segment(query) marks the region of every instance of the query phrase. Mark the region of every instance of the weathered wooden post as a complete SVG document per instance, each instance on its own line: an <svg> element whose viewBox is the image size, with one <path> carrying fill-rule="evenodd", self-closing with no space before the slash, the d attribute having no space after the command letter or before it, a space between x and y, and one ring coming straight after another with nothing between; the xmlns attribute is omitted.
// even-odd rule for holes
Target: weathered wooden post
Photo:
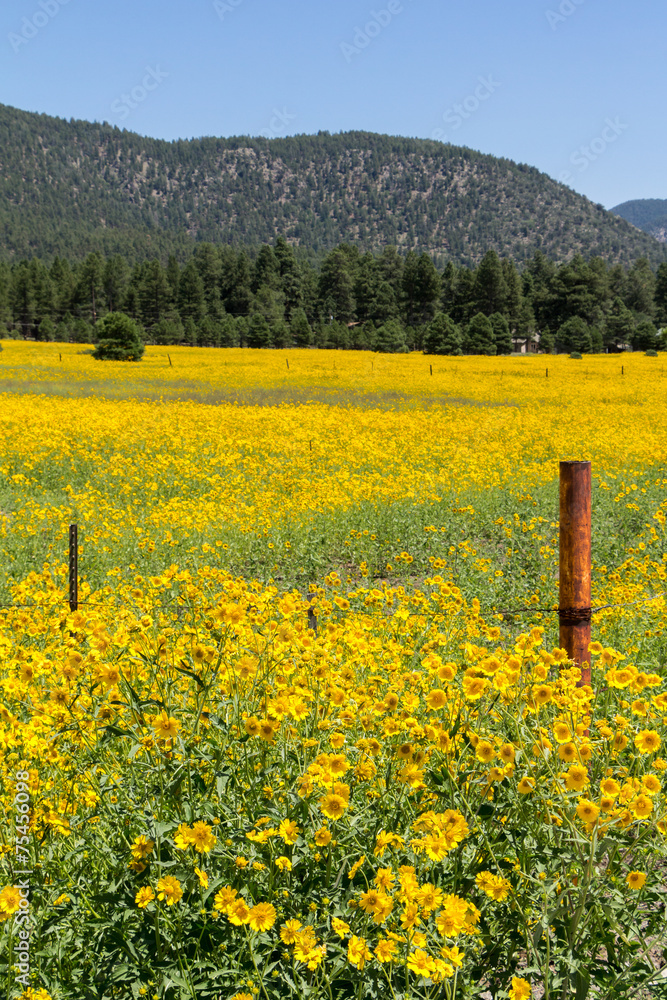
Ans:
<svg viewBox="0 0 667 1000"><path fill-rule="evenodd" d="M78 611L78 525L70 525L69 530L69 596L70 612Z"/></svg>
<svg viewBox="0 0 667 1000"><path fill-rule="evenodd" d="M318 623L317 614L314 606L314 602L317 597L317 591L314 586L310 586L308 593L308 599L309 603L308 610L308 627L317 637L318 629Z"/></svg>
<svg viewBox="0 0 667 1000"><path fill-rule="evenodd" d="M560 645L582 670L581 685L589 685L591 680L590 653L588 649L591 639L591 463L580 461L561 461L560 466L560 594L559 602Z"/></svg>

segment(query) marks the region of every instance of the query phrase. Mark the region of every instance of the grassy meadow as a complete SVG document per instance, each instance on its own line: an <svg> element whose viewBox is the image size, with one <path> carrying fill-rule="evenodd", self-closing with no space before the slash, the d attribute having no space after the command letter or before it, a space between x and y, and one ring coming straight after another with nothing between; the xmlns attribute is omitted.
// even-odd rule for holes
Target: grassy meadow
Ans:
<svg viewBox="0 0 667 1000"><path fill-rule="evenodd" d="M667 802L665 794L667 569L667 374L662 356L450 358L346 352L148 348L140 365L96 361L79 345L4 342L0 355L0 790L0 996L25 1000L366 998L617 998L664 996ZM593 462L594 601L591 688L558 646L558 460L589 459ZM80 610L67 605L67 528L79 524Z"/></svg>

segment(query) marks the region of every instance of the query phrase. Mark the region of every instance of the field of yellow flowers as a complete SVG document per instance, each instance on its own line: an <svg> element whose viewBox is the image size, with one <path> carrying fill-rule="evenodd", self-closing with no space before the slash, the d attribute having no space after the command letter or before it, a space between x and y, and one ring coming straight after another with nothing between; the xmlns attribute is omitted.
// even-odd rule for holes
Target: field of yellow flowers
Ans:
<svg viewBox="0 0 667 1000"><path fill-rule="evenodd" d="M343 352L149 349L140 365L95 361L78 346L5 342L0 357L0 773L0 996L28 1000L182 1000L557 998L664 997L667 939L666 646L667 382L662 357L436 359ZM562 458L591 459L594 476L594 615L591 688L558 646L557 461ZM67 526L79 524L80 608L67 605Z"/></svg>

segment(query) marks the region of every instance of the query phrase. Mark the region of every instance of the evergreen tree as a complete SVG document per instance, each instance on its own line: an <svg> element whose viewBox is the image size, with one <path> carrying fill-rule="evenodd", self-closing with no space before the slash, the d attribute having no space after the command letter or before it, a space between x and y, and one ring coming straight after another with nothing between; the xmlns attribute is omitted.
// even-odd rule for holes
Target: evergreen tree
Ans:
<svg viewBox="0 0 667 1000"><path fill-rule="evenodd" d="M55 318L61 321L66 313L70 313L74 305L75 289L76 285L74 273L70 264L66 259L56 257L51 265L50 273L54 294Z"/></svg>
<svg viewBox="0 0 667 1000"><path fill-rule="evenodd" d="M464 338L463 349L464 354L481 355L495 355L496 349L493 327L488 317L480 311L467 325Z"/></svg>
<svg viewBox="0 0 667 1000"><path fill-rule="evenodd" d="M445 309L458 324L466 324L475 313L474 299L475 277L471 270L465 267L458 270L454 286L454 303L449 309Z"/></svg>
<svg viewBox="0 0 667 1000"><path fill-rule="evenodd" d="M623 349L626 345L631 344L635 330L635 323L633 314L618 296L614 301L606 318L604 334L605 345L614 350Z"/></svg>
<svg viewBox="0 0 667 1000"><path fill-rule="evenodd" d="M588 263L579 255L560 267L550 283L546 309L543 313L547 320L546 325L558 330L569 318L581 317L588 325L602 323L604 318L603 310L609 301L608 278L605 268L599 266L599 262L592 261Z"/></svg>
<svg viewBox="0 0 667 1000"><path fill-rule="evenodd" d="M158 260L153 260L143 265L138 288L139 316L143 325L149 330L167 316L172 306L172 291L164 269Z"/></svg>
<svg viewBox="0 0 667 1000"><path fill-rule="evenodd" d="M393 290L395 302L399 302L401 295L404 269L405 265L404 260L398 252L396 246L392 245L388 245L381 252L377 260L377 264L381 280L389 283Z"/></svg>
<svg viewBox="0 0 667 1000"><path fill-rule="evenodd" d="M139 361L144 354L144 345L141 338L138 325L128 316L122 313L107 313L97 325L96 333L97 339L97 346L93 355L97 360Z"/></svg>
<svg viewBox="0 0 667 1000"><path fill-rule="evenodd" d="M203 291L207 315L214 320L220 319L224 311L222 306L220 286L221 274L221 268L220 259L214 246L209 243L202 243L196 247L193 259L202 282Z"/></svg>
<svg viewBox="0 0 667 1000"><path fill-rule="evenodd" d="M281 291L273 289L267 285L261 285L252 299L250 310L251 315L258 313L264 316L268 323L272 325L283 321L285 316L285 304L284 295Z"/></svg>
<svg viewBox="0 0 667 1000"><path fill-rule="evenodd" d="M647 258L641 258L632 265L627 274L626 283L623 298L626 306L636 314L640 314L649 317L654 317L655 310L656 277Z"/></svg>
<svg viewBox="0 0 667 1000"><path fill-rule="evenodd" d="M271 343L274 348L282 349L287 348L292 346L292 340L290 327L285 320L279 320L271 325Z"/></svg>
<svg viewBox="0 0 667 1000"><path fill-rule="evenodd" d="M286 319L290 321L293 311L301 307L303 302L303 292L301 275L296 257L292 247L283 236L279 236L276 240L274 251L274 256L278 266L280 289L284 297Z"/></svg>
<svg viewBox="0 0 667 1000"><path fill-rule="evenodd" d="M451 314L456 305L456 296L457 268L450 259L445 266L441 279L441 296L440 301L443 312L448 315Z"/></svg>
<svg viewBox="0 0 667 1000"><path fill-rule="evenodd" d="M185 323L189 318L197 325L202 322L205 312L205 304L204 285L200 273L195 263L192 259L184 268L180 277L178 291L178 310L181 320Z"/></svg>
<svg viewBox="0 0 667 1000"><path fill-rule="evenodd" d="M251 317L248 325L247 334L247 346L251 348L267 348L272 346L271 335L271 328L269 323L265 317L261 312L256 312Z"/></svg>
<svg viewBox="0 0 667 1000"><path fill-rule="evenodd" d="M321 316L327 321L332 318L336 321L346 323L352 321L355 311L355 305L353 292L354 284L350 269L349 255L341 247L326 256L322 265L319 282L319 299Z"/></svg>
<svg viewBox="0 0 667 1000"><path fill-rule="evenodd" d="M250 261L246 252L242 250L237 254L231 253L233 260L233 266L229 267L230 259L228 255L223 259L222 292L225 309L235 317L248 316L252 299L251 282L251 275L252 271Z"/></svg>
<svg viewBox="0 0 667 1000"><path fill-rule="evenodd" d="M151 331L151 336L155 344L166 346L171 346L181 344L185 338L185 330L180 320L171 318L161 320L154 325Z"/></svg>
<svg viewBox="0 0 667 1000"><path fill-rule="evenodd" d="M374 256L369 252L364 255L361 260L354 288L354 296L356 304L356 317L362 323L375 316L377 308L377 296L381 277Z"/></svg>
<svg viewBox="0 0 667 1000"><path fill-rule="evenodd" d="M261 246L254 264L253 275L251 285L251 289L255 294L261 286L265 286L277 292L281 290L280 273L280 268L279 261L272 247L268 245Z"/></svg>
<svg viewBox="0 0 667 1000"><path fill-rule="evenodd" d="M506 292L504 314L508 320L511 333L521 336L521 329L525 319L525 306L522 282L514 261L505 258L502 262L502 269Z"/></svg>
<svg viewBox="0 0 667 1000"><path fill-rule="evenodd" d="M667 326L667 263L663 263L658 267L654 299L656 320L660 326Z"/></svg>
<svg viewBox="0 0 667 1000"><path fill-rule="evenodd" d="M576 316L565 321L558 330L557 337L557 343L559 350L567 352L591 353L592 347L591 331L589 326L582 317Z"/></svg>
<svg viewBox="0 0 667 1000"><path fill-rule="evenodd" d="M38 330L38 339L47 342L55 340L56 327L51 318L47 316L40 322Z"/></svg>
<svg viewBox="0 0 667 1000"><path fill-rule="evenodd" d="M475 275L473 297L477 311L487 316L504 311L506 303L507 291L503 269L500 259L494 250L490 250L484 255Z"/></svg>
<svg viewBox="0 0 667 1000"><path fill-rule="evenodd" d="M402 285L404 309L404 313L407 323L411 326L429 322L433 319L441 293L441 279L430 256L424 252L418 256L412 251L407 254Z"/></svg>
<svg viewBox="0 0 667 1000"><path fill-rule="evenodd" d="M547 327L540 335L540 351L546 354L553 354L556 345L555 338Z"/></svg>
<svg viewBox="0 0 667 1000"><path fill-rule="evenodd" d="M460 329L448 315L441 312L436 315L427 328L423 344L423 354L440 355L460 355L462 351L462 335Z"/></svg>
<svg viewBox="0 0 667 1000"><path fill-rule="evenodd" d="M637 324L632 336L632 344L633 350L643 351L656 349L658 345L658 332L654 324L649 320L644 320Z"/></svg>
<svg viewBox="0 0 667 1000"><path fill-rule="evenodd" d="M76 277L75 301L77 309L83 317L95 324L99 315L104 309L104 261L100 253L95 252L88 255L78 271Z"/></svg>
<svg viewBox="0 0 667 1000"><path fill-rule="evenodd" d="M390 320L379 328L376 333L375 344L375 350L382 353L407 353L408 349L406 341L405 329L399 320Z"/></svg>
<svg viewBox="0 0 667 1000"><path fill-rule="evenodd" d="M502 313L496 312L489 317L493 331L496 348L497 355L508 355L512 353L513 349L512 335L508 321Z"/></svg>
<svg viewBox="0 0 667 1000"><path fill-rule="evenodd" d="M32 336L37 314L35 290L28 261L22 261L12 270L9 298L12 313L15 323L24 339Z"/></svg>
<svg viewBox="0 0 667 1000"><path fill-rule="evenodd" d="M45 318L50 320L56 315L54 290L49 270L41 260L33 258L29 265L35 300L36 321L37 327Z"/></svg>
<svg viewBox="0 0 667 1000"><path fill-rule="evenodd" d="M180 267L176 258L172 253L169 257L166 269L166 276L169 283L171 300L175 304L178 298L178 289L180 277Z"/></svg>
<svg viewBox="0 0 667 1000"><path fill-rule="evenodd" d="M199 333L198 325L192 317L188 316L184 322L184 338L187 345L194 347L198 345Z"/></svg>
<svg viewBox="0 0 667 1000"><path fill-rule="evenodd" d="M11 321L10 297L11 275L11 270L7 263L0 262L0 336L3 336L3 326L7 326Z"/></svg>
<svg viewBox="0 0 667 1000"><path fill-rule="evenodd" d="M292 313L290 321L290 327L292 340L295 346L302 348L309 346L312 341L312 331L307 319L305 311L301 308L296 308Z"/></svg>
<svg viewBox="0 0 667 1000"><path fill-rule="evenodd" d="M199 345L203 347L220 347L220 330L219 321L207 314L199 325Z"/></svg>
<svg viewBox="0 0 667 1000"><path fill-rule="evenodd" d="M130 268L122 255L116 255L105 261L102 280L104 294L104 302L106 310L111 312L120 311L124 308L126 296L130 278Z"/></svg>

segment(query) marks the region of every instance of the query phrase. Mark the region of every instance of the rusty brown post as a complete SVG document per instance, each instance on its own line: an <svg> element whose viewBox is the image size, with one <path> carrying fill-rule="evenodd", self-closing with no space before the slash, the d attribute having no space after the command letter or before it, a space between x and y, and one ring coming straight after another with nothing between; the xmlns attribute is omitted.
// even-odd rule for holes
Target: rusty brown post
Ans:
<svg viewBox="0 0 667 1000"><path fill-rule="evenodd" d="M560 630L560 645L582 670L581 685L590 684L591 676L589 645L591 637L591 463L580 461L561 461L560 466L560 593L559 608Z"/></svg>

